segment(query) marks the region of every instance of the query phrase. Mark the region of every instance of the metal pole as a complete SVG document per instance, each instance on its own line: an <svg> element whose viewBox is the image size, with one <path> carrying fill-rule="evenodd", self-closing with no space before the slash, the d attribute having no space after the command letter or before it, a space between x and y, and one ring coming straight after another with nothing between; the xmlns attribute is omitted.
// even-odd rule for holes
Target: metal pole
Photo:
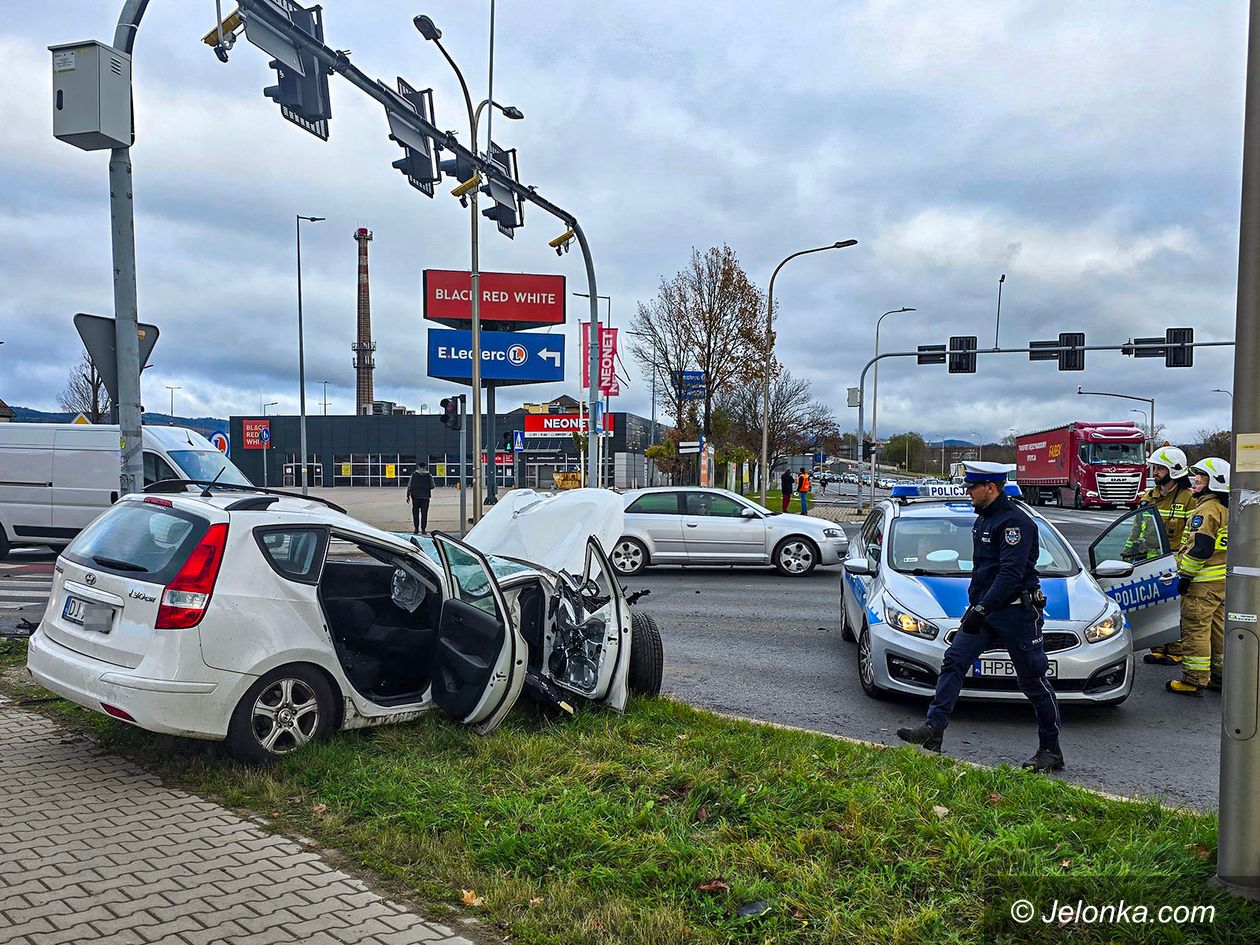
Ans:
<svg viewBox="0 0 1260 945"><path fill-rule="evenodd" d="M304 334L302 276L300 239L300 223L304 220L311 222L319 222L324 218L295 215L295 223L297 258L297 282L300 398L300 468L302 495L308 495L307 440L306 407L304 353Z"/></svg>
<svg viewBox="0 0 1260 945"><path fill-rule="evenodd" d="M1244 436L1253 443L1260 426L1260 379L1253 368L1260 354L1260 97L1260 0L1251 0L1244 139L1238 285L1232 426L1234 441L1225 606L1226 610L1218 838L1218 881L1236 894L1260 899L1260 797L1255 789L1260 780L1260 740L1257 736L1257 718L1260 713L1260 681L1256 667L1260 661L1260 636L1255 615L1260 612L1260 524L1257 520L1260 471L1240 454Z"/></svg>
<svg viewBox="0 0 1260 945"><path fill-rule="evenodd" d="M142 424L134 220L132 166L129 147L111 149L109 168L111 235L114 281L116 368L118 380L118 402L116 406L119 424L120 466L120 495L139 491L143 485ZM135 35L149 0L127 0L120 14L113 41L114 46L130 55L133 51Z"/></svg>
<svg viewBox="0 0 1260 945"><path fill-rule="evenodd" d="M877 406L879 365L876 361L873 382L872 405L872 425L871 430L873 445L877 439ZM891 314L917 311L913 308L904 307L884 312L877 320L875 335L875 354L878 358L879 350L879 334L883 319ZM876 455L873 450L871 460L871 471L872 483L874 483L876 471ZM872 496L874 493L872 485Z"/></svg>
<svg viewBox="0 0 1260 945"><path fill-rule="evenodd" d="M600 474L595 451L591 445L599 396L598 373L600 324L598 310L598 299L595 270L589 246L581 226L574 220L572 227L583 255L587 277L590 309L590 326L588 342L588 368L590 384L588 390L588 449L587 453L588 475L588 486L598 488L600 484Z"/></svg>
<svg viewBox="0 0 1260 945"><path fill-rule="evenodd" d="M467 512L467 477L466 472L467 450L467 431L468 423L466 394L459 394L461 422L460 426L458 474L460 518L459 533L462 538L467 530L468 517Z"/></svg>
<svg viewBox="0 0 1260 945"><path fill-rule="evenodd" d="M487 399L486 403L487 413L487 442L486 451L489 471L487 491L485 501L485 505L494 505L497 500L497 477L498 473L496 427L495 383L487 381Z"/></svg>
<svg viewBox="0 0 1260 945"><path fill-rule="evenodd" d="M1002 286L1006 277L1004 273L1000 275L997 300L997 307L995 329L995 337L994 350L998 350L1000 346L999 344L1000 322L1000 313Z"/></svg>

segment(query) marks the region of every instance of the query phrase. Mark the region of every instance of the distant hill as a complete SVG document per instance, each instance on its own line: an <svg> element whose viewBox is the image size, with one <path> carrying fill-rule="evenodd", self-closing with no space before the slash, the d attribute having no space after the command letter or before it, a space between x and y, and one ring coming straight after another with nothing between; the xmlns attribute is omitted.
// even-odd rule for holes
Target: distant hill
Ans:
<svg viewBox="0 0 1260 945"><path fill-rule="evenodd" d="M228 431L228 420L209 417L190 418L150 412L145 412L142 416L142 423L150 425L166 425L173 421L173 425L190 428L205 435L217 430ZM67 423L74 420L76 413L42 411L37 409L19 406L12 406L15 415L14 422Z"/></svg>

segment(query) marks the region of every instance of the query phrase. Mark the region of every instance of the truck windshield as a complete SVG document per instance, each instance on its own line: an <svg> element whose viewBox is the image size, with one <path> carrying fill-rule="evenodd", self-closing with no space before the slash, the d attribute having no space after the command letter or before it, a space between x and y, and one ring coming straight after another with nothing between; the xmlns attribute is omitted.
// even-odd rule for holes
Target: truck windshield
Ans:
<svg viewBox="0 0 1260 945"><path fill-rule="evenodd" d="M1087 462L1096 465L1142 465L1145 461L1145 452L1143 443L1089 443L1087 447Z"/></svg>
<svg viewBox="0 0 1260 945"><path fill-rule="evenodd" d="M223 483L241 485L252 485L239 469L223 454L216 450L181 450L168 452L169 457L184 473L189 479L205 481L216 480Z"/></svg>
<svg viewBox="0 0 1260 945"><path fill-rule="evenodd" d="M921 518L916 516L893 520L889 561L894 570L915 575L961 577L970 575L973 565L972 527L975 521L974 516L962 517ZM1036 566L1038 574L1044 577L1067 577L1079 572L1076 560L1058 535L1043 520L1035 519L1038 528L1039 554Z"/></svg>

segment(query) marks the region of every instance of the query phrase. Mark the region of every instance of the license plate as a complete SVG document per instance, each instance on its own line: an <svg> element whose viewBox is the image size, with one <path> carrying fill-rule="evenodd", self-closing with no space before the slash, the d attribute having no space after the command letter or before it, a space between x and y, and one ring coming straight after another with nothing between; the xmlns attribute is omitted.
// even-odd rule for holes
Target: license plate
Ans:
<svg viewBox="0 0 1260 945"><path fill-rule="evenodd" d="M1017 673L1013 661L1000 659L980 659L975 661L970 675L975 676L998 677L1016 677ZM1047 678L1057 678L1057 662L1052 660L1048 662Z"/></svg>
<svg viewBox="0 0 1260 945"><path fill-rule="evenodd" d="M63 619L70 623L80 626L88 630L104 633L110 632L114 612L112 608L71 596L67 598L63 611Z"/></svg>

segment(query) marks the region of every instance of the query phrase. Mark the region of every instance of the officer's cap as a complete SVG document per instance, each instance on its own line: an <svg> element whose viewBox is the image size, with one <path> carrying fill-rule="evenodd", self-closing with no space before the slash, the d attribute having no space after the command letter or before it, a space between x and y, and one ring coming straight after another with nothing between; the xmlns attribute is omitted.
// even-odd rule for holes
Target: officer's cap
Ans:
<svg viewBox="0 0 1260 945"><path fill-rule="evenodd" d="M1006 482L1010 466L1006 464L987 462L964 462L964 482L968 484L991 483L1003 484Z"/></svg>

